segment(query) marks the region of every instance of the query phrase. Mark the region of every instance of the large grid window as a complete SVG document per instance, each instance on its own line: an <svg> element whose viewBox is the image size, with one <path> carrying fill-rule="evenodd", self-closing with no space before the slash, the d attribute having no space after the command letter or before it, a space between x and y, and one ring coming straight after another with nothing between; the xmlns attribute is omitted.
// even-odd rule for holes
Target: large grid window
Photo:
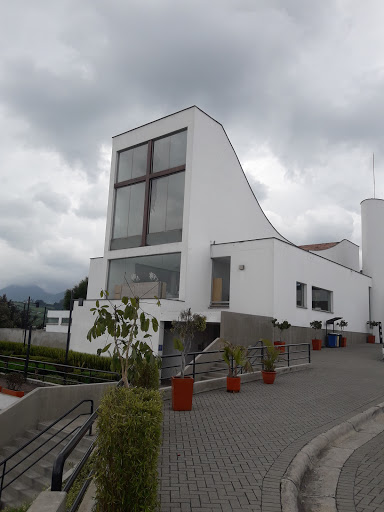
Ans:
<svg viewBox="0 0 384 512"><path fill-rule="evenodd" d="M110 298L118 300L125 296L129 297L174 299L179 297L180 266L181 256L180 252L167 254L135 257L133 258L124 258L111 260L109 266L108 289Z"/></svg>
<svg viewBox="0 0 384 512"><path fill-rule="evenodd" d="M111 250L178 242L182 240L182 225L183 215L187 130L184 130L120 152L117 157L117 170L115 188L115 197L114 214L111 245Z"/></svg>
<svg viewBox="0 0 384 512"><path fill-rule="evenodd" d="M328 312L332 312L332 291L327 290L312 286L312 309L317 310Z"/></svg>

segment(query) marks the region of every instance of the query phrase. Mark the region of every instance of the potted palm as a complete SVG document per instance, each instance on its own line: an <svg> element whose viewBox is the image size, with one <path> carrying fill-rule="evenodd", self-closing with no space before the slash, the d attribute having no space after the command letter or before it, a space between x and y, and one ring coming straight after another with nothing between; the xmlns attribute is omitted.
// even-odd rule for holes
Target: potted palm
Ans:
<svg viewBox="0 0 384 512"><path fill-rule="evenodd" d="M248 350L245 346L239 345L235 345L227 341L223 341L224 345L223 359L228 366L227 387L227 392L239 392L241 385L241 379L238 375L239 368L240 366L245 373L253 371L252 366L248 358Z"/></svg>
<svg viewBox="0 0 384 512"><path fill-rule="evenodd" d="M277 319L273 319L272 324L273 322L273 327L277 327L280 331L279 340L278 342L275 341L273 345L278 346L280 353L285 353L285 342L280 341L282 337L282 333L284 330L288 330L291 326L291 324L286 320L282 321L284 322L280 322L274 321L276 322L273 321Z"/></svg>
<svg viewBox="0 0 384 512"><path fill-rule="evenodd" d="M276 376L276 364L279 359L280 355L280 350L275 347L269 340L263 340L264 346L262 357L262 362L263 366L262 373L263 380L265 384L273 384L275 380Z"/></svg>
<svg viewBox="0 0 384 512"><path fill-rule="evenodd" d="M190 308L180 312L178 319L172 322L172 327L171 331L177 334L173 341L175 349L180 351L181 355L181 359L180 376L172 377L172 406L173 410L183 411L192 409L193 385L194 381L193 377L185 376L186 356L190 351L193 338L198 331L203 332L206 328L206 317L198 314L193 314Z"/></svg>
<svg viewBox="0 0 384 512"><path fill-rule="evenodd" d="M335 325L338 325L340 327L341 335L341 342L340 346L342 347L346 347L347 343L347 338L345 337L343 337L343 332L344 328L348 326L348 322L342 319L342 320Z"/></svg>
<svg viewBox="0 0 384 512"><path fill-rule="evenodd" d="M315 321L317 320L310 322L310 327L315 330L315 339L312 339L312 346L313 350L321 350L322 346L322 341L319 339L317 339L317 331L322 328L322 321Z"/></svg>
<svg viewBox="0 0 384 512"><path fill-rule="evenodd" d="M373 334L373 328L378 326L379 324L379 322L369 320L368 322L367 320L367 325L368 325L371 332L372 333L368 335L367 343L375 343L375 337Z"/></svg>

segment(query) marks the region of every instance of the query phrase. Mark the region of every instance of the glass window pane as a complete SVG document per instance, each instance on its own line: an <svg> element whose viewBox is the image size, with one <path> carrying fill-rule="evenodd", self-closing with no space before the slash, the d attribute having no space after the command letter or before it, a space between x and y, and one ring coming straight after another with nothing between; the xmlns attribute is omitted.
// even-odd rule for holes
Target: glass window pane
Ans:
<svg viewBox="0 0 384 512"><path fill-rule="evenodd" d="M153 180L151 184L150 213L147 241L147 245L154 245L181 241L182 237L183 208L184 196L184 181L185 173L181 172L176 174Z"/></svg>
<svg viewBox="0 0 384 512"><path fill-rule="evenodd" d="M127 237L128 231L128 217L130 198L131 191L131 187L124 187L116 190L115 209L114 219L113 234L113 238L120 238Z"/></svg>
<svg viewBox="0 0 384 512"><path fill-rule="evenodd" d="M129 186L120 188L116 190L116 198L114 219L113 234L111 244L111 250L122 249L124 248L137 247L141 245L141 240L143 224L144 202L145 182Z"/></svg>
<svg viewBox="0 0 384 512"><path fill-rule="evenodd" d="M133 155L132 178L140 177L146 175L147 166L148 144L147 144L134 148Z"/></svg>
<svg viewBox="0 0 384 512"><path fill-rule="evenodd" d="M183 131L170 137L170 168L179 167L177 166L185 165L186 161L186 155L187 135L187 131Z"/></svg>
<svg viewBox="0 0 384 512"><path fill-rule="evenodd" d="M178 298L179 292L180 270L180 263L181 257L180 253L169 254L111 260L109 268L108 289L111 299L120 299L124 296L130 297L135 296L147 298Z"/></svg>
<svg viewBox="0 0 384 512"><path fill-rule="evenodd" d="M127 180L143 176L146 175L148 147L148 143L131 149L125 150L119 153L118 162L118 168L117 181L118 183Z"/></svg>
<svg viewBox="0 0 384 512"><path fill-rule="evenodd" d="M119 153L118 160L118 169L117 182L128 180L132 178L132 170L133 154L133 150L127 150Z"/></svg>
<svg viewBox="0 0 384 512"><path fill-rule="evenodd" d="M299 307L306 307L306 284L297 282L296 285L296 305Z"/></svg>
<svg viewBox="0 0 384 512"><path fill-rule="evenodd" d="M230 296L230 269L231 261L230 257L222 257L218 258L212 258L212 294L211 301L212 303L229 302Z"/></svg>
<svg viewBox="0 0 384 512"><path fill-rule="evenodd" d="M165 137L167 138L160 139L154 142L153 156L152 173L168 169L170 168L170 137Z"/></svg>
<svg viewBox="0 0 384 512"><path fill-rule="evenodd" d="M331 312L332 308L332 292L327 290L321 289L316 287L312 287L312 308L318 310Z"/></svg>

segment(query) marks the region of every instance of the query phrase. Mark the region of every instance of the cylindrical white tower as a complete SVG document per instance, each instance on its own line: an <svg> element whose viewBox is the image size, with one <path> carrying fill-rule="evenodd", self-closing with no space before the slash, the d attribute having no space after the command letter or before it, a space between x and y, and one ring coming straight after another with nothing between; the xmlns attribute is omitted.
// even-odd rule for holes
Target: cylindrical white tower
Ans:
<svg viewBox="0 0 384 512"><path fill-rule="evenodd" d="M367 199L361 202L362 241L362 265L363 273L372 277L372 287L370 295L370 319L374 321L381 321L384 327L384 200L380 199Z"/></svg>

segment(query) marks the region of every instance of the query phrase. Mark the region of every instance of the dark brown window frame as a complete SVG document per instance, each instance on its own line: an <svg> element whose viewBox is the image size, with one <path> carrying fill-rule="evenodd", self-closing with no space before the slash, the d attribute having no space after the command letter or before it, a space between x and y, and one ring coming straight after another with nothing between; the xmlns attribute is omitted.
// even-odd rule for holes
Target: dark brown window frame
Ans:
<svg viewBox="0 0 384 512"><path fill-rule="evenodd" d="M186 165L183 165L152 173L153 157L153 148L156 141L163 139L182 132L187 131L187 129L185 128L176 131L154 139L149 140L140 144L118 151L117 156L115 179L116 181L118 174L118 170L120 155L124 151L148 144L146 174L142 176L119 182L115 182L114 187L115 190L132 185L145 182L144 210L143 217L143 226L142 230L141 243L139 247L147 246L146 240L148 231L150 203L151 183L153 179L164 177L185 171ZM113 223L115 220L116 194L115 192L114 203ZM113 226L112 228L112 235L113 233Z"/></svg>

